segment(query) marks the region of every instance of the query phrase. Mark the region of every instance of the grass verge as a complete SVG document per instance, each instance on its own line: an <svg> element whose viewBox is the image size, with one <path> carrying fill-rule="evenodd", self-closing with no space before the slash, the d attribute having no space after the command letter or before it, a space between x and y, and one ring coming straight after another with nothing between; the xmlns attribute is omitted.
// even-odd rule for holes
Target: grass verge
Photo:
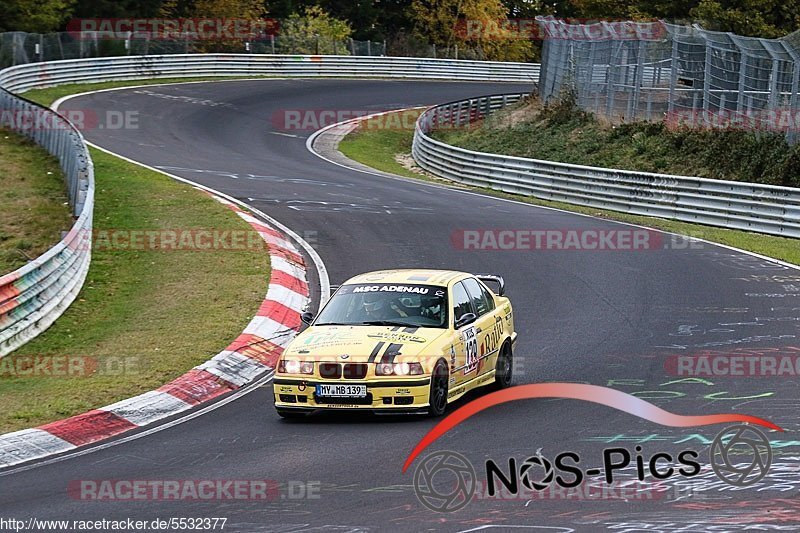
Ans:
<svg viewBox="0 0 800 533"><path fill-rule="evenodd" d="M537 99L529 99L495 113L470 128L446 129L435 132L434 137L447 143L472 150L591 166L739 181L782 186L800 187L800 144L789 145L783 132L754 131L758 126L725 129L691 128L681 124L677 117L661 122L636 122L617 124L578 108L573 97L567 94L543 107Z"/></svg>
<svg viewBox="0 0 800 533"><path fill-rule="evenodd" d="M238 250L176 251L137 246L135 251L100 245L97 239L88 278L78 298L61 318L44 334L0 361L0 393L4 407L0 413L0 432L16 430L63 418L156 388L219 352L245 328L267 291L270 261L264 248L244 247ZM232 211L194 188L97 150L92 150L96 174L95 234L103 230L126 232L132 230L196 229L250 232L251 228ZM57 95L51 92L47 99L37 94L38 100L47 103ZM73 362L73 367L60 368L68 359ZM75 93L87 89L73 87Z"/></svg>
<svg viewBox="0 0 800 533"><path fill-rule="evenodd" d="M711 227L651 217L633 215L557 202L547 201L525 196L509 194L490 189L462 186L488 195L595 216L602 218L646 226L703 239L743 249L796 264L800 264L800 247L797 240L748 232ZM339 146L339 150L347 157L382 171L422 180L439 182L443 181L431 176L420 169L401 164L398 160L409 160L408 156L413 139L413 130L395 131L397 130L359 129L345 137ZM391 124L391 117L386 117L386 122ZM492 151L489 145L485 151Z"/></svg>
<svg viewBox="0 0 800 533"><path fill-rule="evenodd" d="M40 147L23 137L0 127L0 168L4 169L0 177L0 275L16 270L43 253L60 241L62 233L73 225L63 174L57 160Z"/></svg>

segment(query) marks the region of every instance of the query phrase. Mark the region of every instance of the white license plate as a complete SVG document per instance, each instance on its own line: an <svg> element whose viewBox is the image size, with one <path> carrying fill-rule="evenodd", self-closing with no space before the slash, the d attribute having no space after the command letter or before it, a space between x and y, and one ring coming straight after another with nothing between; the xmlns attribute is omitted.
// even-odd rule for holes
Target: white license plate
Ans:
<svg viewBox="0 0 800 533"><path fill-rule="evenodd" d="M365 398L367 394L367 389L366 385L336 384L316 384L316 394L321 397L344 397Z"/></svg>

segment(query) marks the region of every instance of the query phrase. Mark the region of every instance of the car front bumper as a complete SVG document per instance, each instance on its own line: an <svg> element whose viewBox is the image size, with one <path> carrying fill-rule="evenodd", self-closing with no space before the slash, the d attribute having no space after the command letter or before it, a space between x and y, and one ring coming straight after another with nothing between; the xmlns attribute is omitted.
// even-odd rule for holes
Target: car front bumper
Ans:
<svg viewBox="0 0 800 533"><path fill-rule="evenodd" d="M379 381L337 380L330 380L291 378L279 376L274 378L273 385L276 408L295 411L338 410L362 410L380 412L414 412L428 409L429 401L430 376L418 376ZM368 397L359 399L319 397L316 393L317 383L334 384L366 385Z"/></svg>

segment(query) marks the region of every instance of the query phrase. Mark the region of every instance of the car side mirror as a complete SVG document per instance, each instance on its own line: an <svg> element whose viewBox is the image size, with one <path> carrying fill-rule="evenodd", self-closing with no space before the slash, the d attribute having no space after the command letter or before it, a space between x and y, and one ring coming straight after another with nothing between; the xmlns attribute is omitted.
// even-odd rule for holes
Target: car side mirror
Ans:
<svg viewBox="0 0 800 533"><path fill-rule="evenodd" d="M306 324L309 325L313 322L314 318L314 315L310 312L305 312L301 314L301 321Z"/></svg>
<svg viewBox="0 0 800 533"><path fill-rule="evenodd" d="M477 316L473 313L467 313L463 315L456 321L455 326L456 329L460 329L462 327L472 323L477 320Z"/></svg>

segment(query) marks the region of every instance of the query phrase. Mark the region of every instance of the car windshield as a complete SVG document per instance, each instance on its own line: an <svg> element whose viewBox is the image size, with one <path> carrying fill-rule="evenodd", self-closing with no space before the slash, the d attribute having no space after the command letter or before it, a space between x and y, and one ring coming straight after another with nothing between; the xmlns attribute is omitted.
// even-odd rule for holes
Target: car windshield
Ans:
<svg viewBox="0 0 800 533"><path fill-rule="evenodd" d="M316 320L315 325L380 325L410 327L424 327L443 328L447 326L447 291L445 287L413 284L353 284L341 286Z"/></svg>

